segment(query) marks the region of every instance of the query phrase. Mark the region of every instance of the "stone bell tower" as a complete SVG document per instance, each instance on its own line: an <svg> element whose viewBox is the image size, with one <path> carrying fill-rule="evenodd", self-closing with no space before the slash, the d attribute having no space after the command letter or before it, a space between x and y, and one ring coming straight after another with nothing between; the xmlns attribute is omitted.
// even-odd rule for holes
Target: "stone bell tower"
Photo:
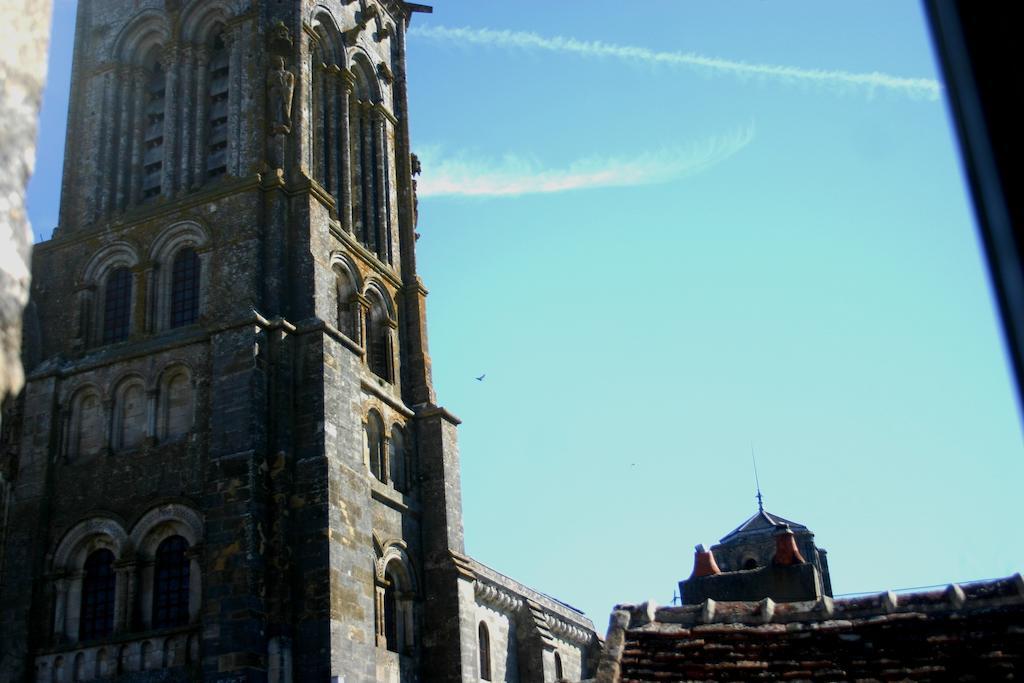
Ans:
<svg viewBox="0 0 1024 683"><path fill-rule="evenodd" d="M4 409L0 483L0 681L173 680L244 681L470 681L520 675L532 681L586 673L598 646L592 625L581 613L472 561L464 552L455 417L436 404L424 323L426 290L415 272L416 208L405 77L405 33L413 14L430 8L396 0L79 0L59 228L33 252L33 286L25 323L26 389Z"/></svg>
<svg viewBox="0 0 1024 683"><path fill-rule="evenodd" d="M5 420L1 679L89 680L152 670L212 680L461 680L461 629L473 595L463 552L454 418L435 404L426 345L423 288L415 271L413 194L404 75L404 31L416 6L395 1L83 0L79 9L60 225L53 239L37 248L27 335L28 386Z"/></svg>

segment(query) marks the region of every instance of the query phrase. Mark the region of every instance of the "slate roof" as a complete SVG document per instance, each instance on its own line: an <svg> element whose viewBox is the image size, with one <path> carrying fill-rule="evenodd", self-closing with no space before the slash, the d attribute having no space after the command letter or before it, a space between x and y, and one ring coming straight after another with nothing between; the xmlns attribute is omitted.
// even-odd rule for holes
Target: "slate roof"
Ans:
<svg viewBox="0 0 1024 683"><path fill-rule="evenodd" d="M650 681L880 681L1019 680L1024 671L1024 579L1018 574L1004 579L960 585L952 584L943 590L896 595L890 592L841 600L825 598L812 602L776 604L769 599L756 602L725 602L658 608L650 604L617 607L613 614L597 679L601 683L636 683Z"/></svg>
<svg viewBox="0 0 1024 683"><path fill-rule="evenodd" d="M777 527L787 525L795 532L800 531L808 531L806 526L786 519L768 512L761 509L735 529L719 540L721 544L743 536L762 534L769 532L773 532Z"/></svg>

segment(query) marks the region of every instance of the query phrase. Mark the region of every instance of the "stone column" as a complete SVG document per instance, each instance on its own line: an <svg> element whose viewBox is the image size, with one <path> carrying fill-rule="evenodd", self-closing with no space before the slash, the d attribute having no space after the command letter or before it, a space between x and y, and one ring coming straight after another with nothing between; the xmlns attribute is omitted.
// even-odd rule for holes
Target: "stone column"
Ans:
<svg viewBox="0 0 1024 683"><path fill-rule="evenodd" d="M66 630L67 602L67 595L69 586L69 582L66 576L61 576L55 580L56 597L55 604L53 635L55 643L59 643L64 639Z"/></svg>
<svg viewBox="0 0 1024 683"><path fill-rule="evenodd" d="M243 31L241 26L236 26L225 34L230 51L229 61L228 110L228 128L227 135L228 145L226 162L228 175L241 176L239 166L242 116L240 90L242 66Z"/></svg>
<svg viewBox="0 0 1024 683"><path fill-rule="evenodd" d="M165 48L163 54L163 63L166 75L165 88L165 110L163 143L164 157L162 171L161 193L165 197L172 198L176 191L177 183L176 165L178 141L178 122L181 118L179 111L180 105L178 94L178 83L180 51L178 45L172 44Z"/></svg>
<svg viewBox="0 0 1024 683"><path fill-rule="evenodd" d="M374 109L374 151L376 158L375 171L376 218L377 252L382 261L390 262L389 243L390 223L388 205L387 180L388 173L387 164L387 115L382 106L378 104Z"/></svg>
<svg viewBox="0 0 1024 683"><path fill-rule="evenodd" d="M340 217L343 229L351 235L353 228L353 206L351 129L350 114L350 104L355 82L354 77L350 71L346 70L341 74L342 81L339 124L339 142L341 153L341 167L339 183L341 190L341 205L338 212Z"/></svg>
<svg viewBox="0 0 1024 683"><path fill-rule="evenodd" d="M114 564L115 578L115 602L113 632L117 634L123 633L129 629L131 625L133 592L134 586L135 563L130 561L119 561Z"/></svg>
<svg viewBox="0 0 1024 683"><path fill-rule="evenodd" d="M354 336L353 341L356 341L360 347L364 349L364 363L367 359L368 347L366 320L370 310L370 301L357 292L353 299L355 315Z"/></svg>
<svg viewBox="0 0 1024 683"><path fill-rule="evenodd" d="M205 45L195 49L196 86L194 127L192 153L192 186L195 190L205 184L206 172L207 142L207 124L209 100L209 50Z"/></svg>
<svg viewBox="0 0 1024 683"><path fill-rule="evenodd" d="M327 142L325 137L324 116L326 109L326 86L327 80L326 63L314 63L311 70L313 95L311 102L313 120L310 129L312 137L312 153L311 174L323 187L329 191L329 177L325 160ZM316 57L314 52L314 61Z"/></svg>
<svg viewBox="0 0 1024 683"><path fill-rule="evenodd" d="M158 284L158 280L160 269L160 263L153 263L152 267L146 270L143 274L143 278L146 283L146 297L144 319L144 331L147 333L152 333L160 330L163 326L158 318L158 314L160 309L157 298L160 293L160 288Z"/></svg>
<svg viewBox="0 0 1024 683"><path fill-rule="evenodd" d="M114 146L115 98L116 85L115 80L116 72L113 66L108 66L101 76L103 92L102 105L99 132L100 153L98 166L96 170L98 198L97 204L98 216L105 216L110 210L110 203L115 174L109 172L113 165Z"/></svg>
<svg viewBox="0 0 1024 683"><path fill-rule="evenodd" d="M122 66L117 69L117 81L120 92L120 109L118 117L117 146L116 158L112 168L114 179L114 193L113 210L119 211L124 209L129 193L129 184L131 179L132 161L132 145L134 138L134 128L132 114L132 108L136 99L135 92L136 83L132 75L134 70L130 67Z"/></svg>
<svg viewBox="0 0 1024 683"><path fill-rule="evenodd" d="M385 600L386 580L382 581L378 577L375 581L375 620L376 642L377 646L386 648L387 644L385 626L385 615L384 610Z"/></svg>
<svg viewBox="0 0 1024 683"><path fill-rule="evenodd" d="M391 438L387 433L383 433L381 440L381 448L379 468L381 475L381 482L386 484L391 481L390 454ZM386 423L384 429L388 429Z"/></svg>
<svg viewBox="0 0 1024 683"><path fill-rule="evenodd" d="M132 139L130 168L127 185L128 202L133 205L141 202L141 189L143 173L144 145L144 135L148 122L146 108L148 101L147 85L149 76L143 68L135 68L132 73L132 78L134 82L134 106L132 114L132 122L131 135Z"/></svg>
<svg viewBox="0 0 1024 683"><path fill-rule="evenodd" d="M114 415L114 401L110 399L102 401L103 411L104 434L102 435L101 452L109 454L113 451L113 432L115 424Z"/></svg>
<svg viewBox="0 0 1024 683"><path fill-rule="evenodd" d="M147 417L146 440L151 443L155 442L157 437L158 417L158 399L159 397L157 389L151 389L146 391L147 399Z"/></svg>
<svg viewBox="0 0 1024 683"><path fill-rule="evenodd" d="M328 65L325 71L324 80L324 94L326 121L323 140L327 147L327 166L325 176L328 182L328 190L335 199L338 207L343 189L340 178L339 155L339 126L340 113L339 108L341 84L339 78L340 70L337 65Z"/></svg>
<svg viewBox="0 0 1024 683"><path fill-rule="evenodd" d="M196 141L195 136L188 133L194 129L195 103L195 92L193 84L195 69L195 51L194 46L186 44L181 47L181 97L179 106L181 118L180 157L178 174L179 180L178 194L186 193L192 186L191 178L193 151Z"/></svg>

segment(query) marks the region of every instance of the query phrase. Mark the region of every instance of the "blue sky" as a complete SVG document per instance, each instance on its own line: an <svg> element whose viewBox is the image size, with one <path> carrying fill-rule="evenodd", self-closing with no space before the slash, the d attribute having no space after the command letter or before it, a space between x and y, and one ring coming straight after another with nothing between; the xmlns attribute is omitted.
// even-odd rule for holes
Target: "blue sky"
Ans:
<svg viewBox="0 0 1024 683"><path fill-rule="evenodd" d="M828 550L836 593L909 587L1011 574L1024 566L1017 522L1024 462L1018 413L942 91L919 5L912 2L821 3L810 1L488 2L436 1L434 15L416 15L408 41L412 144L423 160L418 251L421 274L431 292L428 309L435 382L441 402L464 420L460 433L467 551L488 565L586 610L602 632L613 603L651 599L665 604L691 568L693 544L714 542L756 510L750 452L755 448L767 509L809 526ZM56 222L74 3L58 0L38 163L28 202L35 230L46 237Z"/></svg>

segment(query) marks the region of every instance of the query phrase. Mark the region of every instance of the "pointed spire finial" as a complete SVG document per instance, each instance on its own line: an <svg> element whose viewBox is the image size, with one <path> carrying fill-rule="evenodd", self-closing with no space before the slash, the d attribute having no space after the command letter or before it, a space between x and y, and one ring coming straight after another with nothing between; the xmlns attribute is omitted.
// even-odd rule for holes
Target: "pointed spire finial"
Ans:
<svg viewBox="0 0 1024 683"><path fill-rule="evenodd" d="M763 499L759 484L759 481L753 445L751 447L751 455L755 477L756 491L756 495L758 503L759 512L764 512L763 503Z"/></svg>

